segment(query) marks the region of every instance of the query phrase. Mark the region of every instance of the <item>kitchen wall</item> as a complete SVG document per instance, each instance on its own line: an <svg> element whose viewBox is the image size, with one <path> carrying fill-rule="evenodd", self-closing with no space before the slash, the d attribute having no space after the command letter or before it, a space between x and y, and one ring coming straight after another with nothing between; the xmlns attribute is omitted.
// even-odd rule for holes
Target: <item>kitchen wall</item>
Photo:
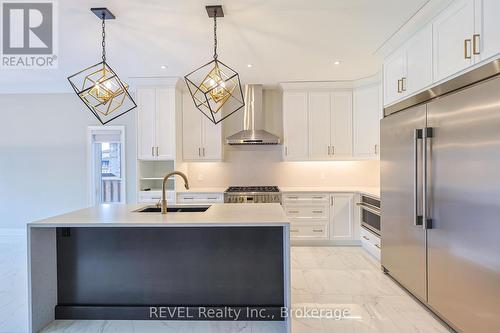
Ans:
<svg viewBox="0 0 500 333"><path fill-rule="evenodd" d="M264 185L297 186L379 186L380 172L379 161L342 161L320 162L282 162L281 146L224 146L224 162L208 162L184 163L183 168L189 173L191 187L224 187L232 185ZM278 89L264 89L263 94L263 108L265 119L265 129L281 138L283 137L282 112L282 95ZM223 138L242 129L243 119L243 112L238 112L223 121Z"/></svg>
<svg viewBox="0 0 500 333"><path fill-rule="evenodd" d="M85 207L87 203L87 167L86 154L87 126L99 124L97 120L74 94L10 94L0 96L0 108L2 116L0 122L0 228L23 228L27 222ZM136 196L135 188L136 158L135 113L131 112L113 122L113 125L126 125L126 146L127 200L134 203Z"/></svg>

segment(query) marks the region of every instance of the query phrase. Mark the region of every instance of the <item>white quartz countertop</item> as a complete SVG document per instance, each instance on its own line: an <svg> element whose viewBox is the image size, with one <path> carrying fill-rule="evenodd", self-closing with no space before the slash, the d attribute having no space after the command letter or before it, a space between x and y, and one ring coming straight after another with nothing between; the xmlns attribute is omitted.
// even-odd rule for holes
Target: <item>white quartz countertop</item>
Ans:
<svg viewBox="0 0 500 333"><path fill-rule="evenodd" d="M350 187L280 187L280 190L285 193L288 192L336 192L351 193L355 193L366 194L380 199L380 188L376 187L359 187L354 186Z"/></svg>
<svg viewBox="0 0 500 333"><path fill-rule="evenodd" d="M28 227L62 227L67 226L74 227L78 226L89 227L111 227L115 226L138 227L152 226L157 227L180 226L195 226L246 225L250 226L259 225L287 225L289 222L280 204L213 204L206 212L169 213L165 215L158 213L143 213L134 211L148 205L105 204L68 213L34 222L28 223ZM178 207L182 205L174 205Z"/></svg>

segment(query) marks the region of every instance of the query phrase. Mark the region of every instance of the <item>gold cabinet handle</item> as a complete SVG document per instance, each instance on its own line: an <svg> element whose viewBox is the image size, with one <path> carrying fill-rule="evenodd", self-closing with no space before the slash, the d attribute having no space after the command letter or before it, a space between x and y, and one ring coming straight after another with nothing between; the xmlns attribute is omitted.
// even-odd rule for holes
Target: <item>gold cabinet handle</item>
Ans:
<svg viewBox="0 0 500 333"><path fill-rule="evenodd" d="M199 146L198 150L198 154L200 158L201 156L201 149Z"/></svg>
<svg viewBox="0 0 500 333"><path fill-rule="evenodd" d="M406 77L403 77L401 80L401 92L406 92L406 79L407 81Z"/></svg>
<svg viewBox="0 0 500 333"><path fill-rule="evenodd" d="M375 245L379 250L381 248L380 245L376 244Z"/></svg>
<svg viewBox="0 0 500 333"><path fill-rule="evenodd" d="M471 46L471 39L465 39L464 42L464 58L466 59L470 59L472 58L470 50Z"/></svg>
<svg viewBox="0 0 500 333"><path fill-rule="evenodd" d="M294 233L298 233L300 231L296 229L291 229L290 232Z"/></svg>
<svg viewBox="0 0 500 333"><path fill-rule="evenodd" d="M376 156L378 153L378 144L375 144L374 147L374 152Z"/></svg>
<svg viewBox="0 0 500 333"><path fill-rule="evenodd" d="M402 93L401 84L401 79L399 79L398 82L397 87L397 91L398 93Z"/></svg>
<svg viewBox="0 0 500 333"><path fill-rule="evenodd" d="M288 156L288 148L289 147L285 146L285 156Z"/></svg>
<svg viewBox="0 0 500 333"><path fill-rule="evenodd" d="M312 212L316 214L321 214L324 212L320 210L313 210Z"/></svg>
<svg viewBox="0 0 500 333"><path fill-rule="evenodd" d="M361 236L364 238L362 239L369 240L369 238L365 236Z"/></svg>
<svg viewBox="0 0 500 333"><path fill-rule="evenodd" d="M324 231L321 229L313 229L312 231L317 233L322 232Z"/></svg>
<svg viewBox="0 0 500 333"><path fill-rule="evenodd" d="M300 211L292 210L294 211L291 210L287 212L291 213L289 214L298 214L299 212Z"/></svg>
<svg viewBox="0 0 500 333"><path fill-rule="evenodd" d="M475 55L479 55L480 53L480 34L474 34L473 37L473 54Z"/></svg>
<svg viewBox="0 0 500 333"><path fill-rule="evenodd" d="M335 154L335 146L331 146L332 148L332 156L336 155Z"/></svg>
<svg viewBox="0 0 500 333"><path fill-rule="evenodd" d="M159 147L156 147L156 156L159 156Z"/></svg>
<svg viewBox="0 0 500 333"><path fill-rule="evenodd" d="M154 156L154 147L151 147L151 155Z"/></svg>
<svg viewBox="0 0 500 333"><path fill-rule="evenodd" d="M313 199L322 199L325 197L321 196L313 196Z"/></svg>
<svg viewBox="0 0 500 333"><path fill-rule="evenodd" d="M328 155L330 155L330 146L328 146Z"/></svg>

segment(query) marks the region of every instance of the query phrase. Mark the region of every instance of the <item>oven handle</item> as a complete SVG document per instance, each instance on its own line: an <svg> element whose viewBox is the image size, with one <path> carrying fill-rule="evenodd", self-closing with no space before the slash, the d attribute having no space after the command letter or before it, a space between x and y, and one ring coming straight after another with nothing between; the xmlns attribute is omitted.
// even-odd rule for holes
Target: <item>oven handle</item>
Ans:
<svg viewBox="0 0 500 333"><path fill-rule="evenodd" d="M378 216L380 216L381 215L380 210L378 207L362 202L359 202L355 204L361 207L361 209L364 209Z"/></svg>

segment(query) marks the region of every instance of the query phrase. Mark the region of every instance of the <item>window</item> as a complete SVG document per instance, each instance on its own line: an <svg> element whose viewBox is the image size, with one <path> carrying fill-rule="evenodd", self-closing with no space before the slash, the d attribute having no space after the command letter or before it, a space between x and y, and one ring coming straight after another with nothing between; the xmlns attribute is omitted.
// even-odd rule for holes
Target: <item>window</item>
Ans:
<svg viewBox="0 0 500 333"><path fill-rule="evenodd" d="M124 126L92 126L88 128L88 148L89 152L88 156L89 178L89 204L94 205L102 203L125 203L125 169L124 165L125 161L124 156L125 149Z"/></svg>

